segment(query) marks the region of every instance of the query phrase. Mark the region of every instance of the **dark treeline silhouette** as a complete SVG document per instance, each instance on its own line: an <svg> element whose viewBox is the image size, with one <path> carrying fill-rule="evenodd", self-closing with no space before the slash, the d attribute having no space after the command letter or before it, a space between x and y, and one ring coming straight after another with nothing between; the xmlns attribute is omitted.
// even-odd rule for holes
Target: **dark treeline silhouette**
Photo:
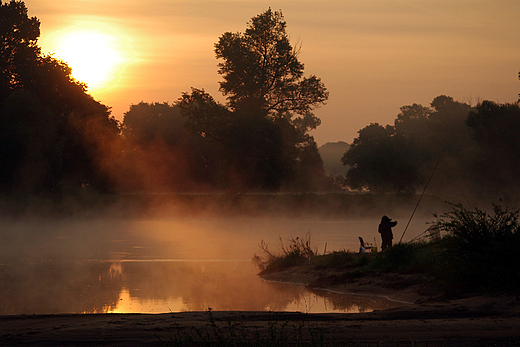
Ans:
<svg viewBox="0 0 520 347"><path fill-rule="evenodd" d="M224 33L215 46L216 57L221 60L219 73L224 77L220 89L229 100L225 105L215 102L211 96L199 89L183 94L176 103L143 103L132 105L121 124L111 116L108 107L96 101L88 94L86 85L74 79L67 64L54 57L42 54L37 44L40 23L36 17L28 18L26 5L21 0L1 4L0 89L0 192L6 195L56 195L82 192L145 191L162 192L206 190L246 191L256 189L273 191L281 189L302 191L323 189L328 182L314 139L307 133L321 122L310 111L327 100L329 94L318 77L303 77L303 66L298 59L298 51L289 42L283 14L269 10L252 19L244 33Z"/></svg>
<svg viewBox="0 0 520 347"><path fill-rule="evenodd" d="M415 192L426 184L430 176L434 174L428 191L443 194L501 195L509 199L514 198L520 190L520 142L518 138L518 131L520 124L520 109L518 104L499 104L486 100L473 107L443 95L435 98L429 107L416 104L402 107L393 125L384 126L373 123L359 131L359 135L342 158L343 163L350 166L344 184L353 189L364 189L375 192Z"/></svg>
<svg viewBox="0 0 520 347"><path fill-rule="evenodd" d="M328 100L328 91L317 76L304 77L304 65L298 59L299 48L290 45L283 13L269 9L251 19L243 33L224 33L215 45L215 55L219 59L220 89L227 101L224 105L200 88L183 94L173 103L141 103L130 106L121 123L110 115L110 109L88 95L86 85L74 79L67 64L59 59L43 54L37 44L40 23L36 17L29 18L23 1L0 3L0 192L4 197L45 196L55 197L88 192L176 192L217 191L239 192L252 191L313 191L334 189L334 185L380 193L391 192L415 192L423 186L440 159L430 191L455 193L506 194L512 196L518 192L520 145L516 133L520 120L519 104L501 104L485 101L473 107L446 96L436 97L429 107L419 105L403 106L393 125L384 126L374 123L362 129L341 160L350 169L345 176L327 177L315 140L309 132L320 125L320 120L311 111Z"/></svg>

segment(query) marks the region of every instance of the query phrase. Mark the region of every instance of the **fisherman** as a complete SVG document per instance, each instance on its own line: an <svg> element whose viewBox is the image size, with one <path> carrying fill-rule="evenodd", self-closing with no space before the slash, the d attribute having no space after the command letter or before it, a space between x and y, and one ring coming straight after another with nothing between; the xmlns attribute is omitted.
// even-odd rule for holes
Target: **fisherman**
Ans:
<svg viewBox="0 0 520 347"><path fill-rule="evenodd" d="M381 222L379 225L378 231L381 235L382 241L382 250L385 250L387 248L392 246L393 235L392 230L391 228L397 225L397 221L393 221L388 217L386 215L382 217Z"/></svg>

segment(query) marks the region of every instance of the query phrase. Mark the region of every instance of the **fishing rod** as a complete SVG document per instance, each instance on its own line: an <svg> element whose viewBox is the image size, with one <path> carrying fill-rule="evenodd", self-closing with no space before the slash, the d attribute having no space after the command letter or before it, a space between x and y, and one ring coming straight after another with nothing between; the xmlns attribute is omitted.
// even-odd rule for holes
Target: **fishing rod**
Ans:
<svg viewBox="0 0 520 347"><path fill-rule="evenodd" d="M435 166L431 173L429 178L423 190L415 207L407 224L399 241L400 244L406 232L415 213L430 182L438 166L445 151L446 147L446 145L443 149Z"/></svg>

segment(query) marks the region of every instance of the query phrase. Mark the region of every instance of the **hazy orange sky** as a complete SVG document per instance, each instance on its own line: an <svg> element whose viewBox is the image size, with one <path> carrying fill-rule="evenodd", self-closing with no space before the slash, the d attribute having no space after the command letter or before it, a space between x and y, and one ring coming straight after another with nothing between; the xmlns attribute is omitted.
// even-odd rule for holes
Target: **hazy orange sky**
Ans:
<svg viewBox="0 0 520 347"><path fill-rule="evenodd" d="M333 0L329 1L303 0L270 1L254 0L191 0L187 1L169 0L25 0L30 16L37 16L41 22L41 35L39 43L44 53L54 52L61 59L67 50L78 51L90 44L85 32L93 32L106 38L100 47L88 49L98 55L105 51L105 57L90 56L88 61L100 72L108 60L112 61L112 68L106 67L111 79L95 88L91 85L90 92L97 100L111 107L115 117L121 120L131 104L141 102L173 102L192 87L203 88L219 101L226 101L218 91L219 78L213 46L225 31L245 31L247 21L268 8L282 11L288 24L287 30L293 44L301 43L300 59L305 65L306 75L315 74L321 78L330 92L329 103L314 112L322 121L322 125L312 133L319 145L329 142L344 141L351 143L360 129L371 123L392 124L401 106L419 103L426 106L438 95L445 94L457 100L474 104L485 99L504 103L517 101L520 90L518 75L520 68L520 0Z"/></svg>

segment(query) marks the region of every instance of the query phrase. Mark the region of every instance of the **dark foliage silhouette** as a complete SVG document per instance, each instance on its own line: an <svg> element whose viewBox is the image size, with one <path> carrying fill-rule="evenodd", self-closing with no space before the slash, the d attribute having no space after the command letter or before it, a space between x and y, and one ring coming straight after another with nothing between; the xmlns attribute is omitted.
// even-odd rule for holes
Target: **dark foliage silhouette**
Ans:
<svg viewBox="0 0 520 347"><path fill-rule="evenodd" d="M298 61L298 50L291 46L286 30L286 23L281 13L269 9L250 20L244 33L224 33L215 46L216 58L221 59L218 72L224 77L219 89L227 98L227 105L219 104L208 94L202 90L192 89L191 94L186 93L179 99L178 104L187 120L186 125L194 133L220 148L227 173L223 179L228 187L240 191L251 189L276 190L280 188L302 190L316 189L326 183L325 171L314 140L307 132L320 125L320 120L311 113L312 109L324 103L328 97L328 92L320 79L315 76L303 77L303 64Z"/></svg>
<svg viewBox="0 0 520 347"><path fill-rule="evenodd" d="M109 173L109 165L118 154L119 129L116 120L110 116L109 108L94 100L86 91L86 85L73 79L67 64L51 56L42 55L37 44L40 22L34 17L28 18L26 5L20 1L11 1L0 5L0 125L0 157L2 161L0 168L0 191L7 194L21 194L62 193L90 189L105 192L113 191L115 187Z"/></svg>

